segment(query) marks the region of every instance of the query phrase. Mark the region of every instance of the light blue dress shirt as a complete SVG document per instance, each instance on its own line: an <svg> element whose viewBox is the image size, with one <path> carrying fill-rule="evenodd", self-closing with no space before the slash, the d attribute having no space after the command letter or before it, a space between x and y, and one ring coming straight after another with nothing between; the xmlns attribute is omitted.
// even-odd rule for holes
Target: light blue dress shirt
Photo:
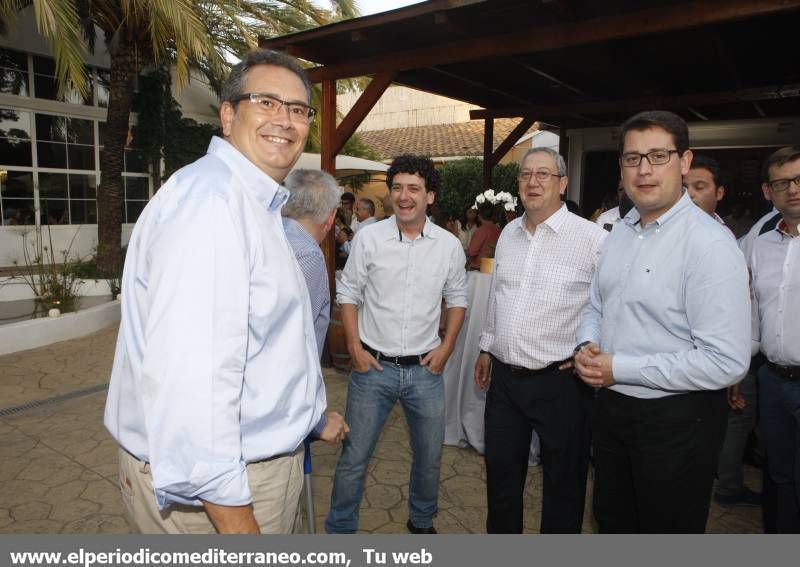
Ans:
<svg viewBox="0 0 800 567"><path fill-rule="evenodd" d="M606 238L590 290L590 301L583 313L577 340L597 342L603 351L613 354L614 391L641 398L654 398L690 391L722 389L739 381L749 367L751 347L751 310L747 268L742 254L727 229L696 206L685 192L679 201L658 219L642 228L638 211L633 208Z"/></svg>
<svg viewBox="0 0 800 567"><path fill-rule="evenodd" d="M172 503L200 505L200 499L223 505L245 505L251 501L245 464L294 451L321 418L326 402L305 284L283 230L280 210L289 193L223 139L213 138L206 156L175 173L146 206L132 233L123 276L122 315L104 420L106 427L123 448L141 460L150 462L157 504L162 508Z"/></svg>

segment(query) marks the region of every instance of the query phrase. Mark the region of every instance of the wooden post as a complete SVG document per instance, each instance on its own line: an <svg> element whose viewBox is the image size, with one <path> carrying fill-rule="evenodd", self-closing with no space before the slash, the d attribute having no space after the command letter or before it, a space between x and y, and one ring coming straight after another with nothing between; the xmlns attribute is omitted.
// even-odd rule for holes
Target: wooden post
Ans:
<svg viewBox="0 0 800 567"><path fill-rule="evenodd" d="M494 166L493 159L494 144L493 143L493 125L494 119L491 117L487 117L484 122L484 139L483 162L483 188L487 189L491 187L492 171Z"/></svg>

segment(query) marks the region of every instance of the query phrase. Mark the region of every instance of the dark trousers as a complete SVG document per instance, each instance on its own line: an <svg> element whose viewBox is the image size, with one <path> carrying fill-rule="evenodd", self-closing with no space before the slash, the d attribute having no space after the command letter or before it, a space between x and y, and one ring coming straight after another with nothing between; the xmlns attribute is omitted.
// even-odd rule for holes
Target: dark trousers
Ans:
<svg viewBox="0 0 800 567"><path fill-rule="evenodd" d="M541 521L541 533L580 533L582 525L589 454L588 411L593 395L592 391L579 381L571 371L551 371L536 375L517 371L495 359L492 366L492 376L485 407L485 457L487 477L488 510L487 527L488 533L521 533L523 528L523 495L527 473L529 450L533 430L541 439L541 462L543 469L543 499Z"/></svg>
<svg viewBox="0 0 800 567"><path fill-rule="evenodd" d="M766 450L768 473L774 487L774 514L775 528L778 533L800 533L800 380L790 380L777 375L765 364L759 371L759 392L761 427Z"/></svg>
<svg viewBox="0 0 800 567"><path fill-rule="evenodd" d="M602 388L595 403L592 424L595 472L594 493L594 515L601 533L701 533L705 531L711 493L719 453L725 433L728 407L725 390L688 393L654 399L641 399Z"/></svg>

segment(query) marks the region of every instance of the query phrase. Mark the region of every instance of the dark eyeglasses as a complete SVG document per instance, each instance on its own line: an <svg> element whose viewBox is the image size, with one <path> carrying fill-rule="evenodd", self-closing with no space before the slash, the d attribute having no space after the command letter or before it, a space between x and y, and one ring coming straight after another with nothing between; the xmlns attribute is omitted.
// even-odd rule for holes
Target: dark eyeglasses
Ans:
<svg viewBox="0 0 800 567"><path fill-rule="evenodd" d="M551 177L555 177L559 178L564 176L552 173L548 170L538 170L534 172L526 170L520 172L518 176L518 181L525 183L527 183L530 181L531 177L535 177L538 181L543 182L550 181Z"/></svg>
<svg viewBox="0 0 800 567"><path fill-rule="evenodd" d="M800 176L798 176L794 178L778 179L769 181L768 184L773 192L782 192L788 190L792 182L800 189Z"/></svg>
<svg viewBox="0 0 800 567"><path fill-rule="evenodd" d="M642 158L646 158L650 165L662 165L667 163L670 161L672 154L679 153L678 150L661 149L657 149L646 153L630 152L623 153L620 157L620 164L624 167L637 167L640 165Z"/></svg>
<svg viewBox="0 0 800 567"><path fill-rule="evenodd" d="M284 107L287 109L289 118L293 122L302 123L306 124L312 122L316 114L316 110L308 105L297 102L288 102L280 99L270 94L262 93L243 93L232 98L229 102L238 102L244 100L248 100L255 105L257 109L271 116L276 115Z"/></svg>

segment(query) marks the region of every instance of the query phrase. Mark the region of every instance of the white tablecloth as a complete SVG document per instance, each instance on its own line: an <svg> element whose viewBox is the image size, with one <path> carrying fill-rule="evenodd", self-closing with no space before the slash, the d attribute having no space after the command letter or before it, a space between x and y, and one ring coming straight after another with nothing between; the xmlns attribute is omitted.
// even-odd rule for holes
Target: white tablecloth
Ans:
<svg viewBox="0 0 800 567"><path fill-rule="evenodd" d="M484 411L486 392L480 390L474 383L474 368L480 350L479 343L487 308L491 284L491 275L471 270L467 275L469 305L465 320L454 350L444 370L445 404L446 417L445 428L445 444L463 447L470 446L483 455L484 449ZM531 463L537 462L539 444L538 438L534 432L531 449Z"/></svg>

